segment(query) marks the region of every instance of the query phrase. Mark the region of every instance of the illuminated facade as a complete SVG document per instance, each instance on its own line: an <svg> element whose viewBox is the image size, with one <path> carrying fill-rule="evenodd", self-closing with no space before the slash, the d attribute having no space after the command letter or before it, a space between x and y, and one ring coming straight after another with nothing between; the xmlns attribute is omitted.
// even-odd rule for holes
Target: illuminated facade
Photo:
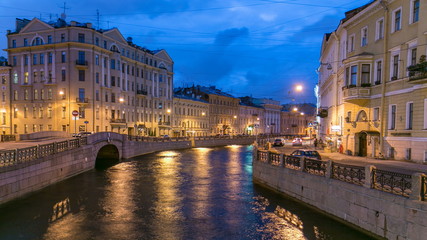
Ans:
<svg viewBox="0 0 427 240"><path fill-rule="evenodd" d="M173 137L194 136L210 136L209 113L209 103L203 100L195 98L191 98L183 96L175 95L173 102L174 109L173 122L172 126L173 128Z"/></svg>
<svg viewBox="0 0 427 240"><path fill-rule="evenodd" d="M418 0L377 1L348 12L335 32L326 35L322 45L321 64L319 71L319 114L321 118L320 135L333 141L346 153L362 156L383 157L394 159L404 159L419 162L425 162L427 158L427 85L427 75L425 69L425 58L427 51L425 33L427 29L426 15L420 14L425 11L427 7L426 2Z"/></svg>
<svg viewBox="0 0 427 240"><path fill-rule="evenodd" d="M32 20L18 19L15 32L8 31L8 55L12 78L11 89L12 133L19 134L50 130L72 132L89 131L93 132L108 131L131 134L156 136L171 130L169 111L172 107L173 90L173 62L165 50L152 51L135 45L130 38L125 39L118 29L97 30L89 23L67 22L62 19L48 23L35 18ZM78 116L73 118L72 111L78 112Z"/></svg>

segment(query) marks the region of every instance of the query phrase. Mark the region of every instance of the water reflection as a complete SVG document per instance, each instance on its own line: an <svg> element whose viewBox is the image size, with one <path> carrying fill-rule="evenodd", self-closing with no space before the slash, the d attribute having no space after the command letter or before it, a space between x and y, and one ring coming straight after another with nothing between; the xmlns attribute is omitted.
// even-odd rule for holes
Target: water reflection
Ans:
<svg viewBox="0 0 427 240"><path fill-rule="evenodd" d="M103 171L91 171L54 185L28 197L0 207L0 239L71 239L76 240L85 239L345 239L369 239L368 237L276 193L252 183L251 147L234 145L221 148L200 148L178 151L166 151L143 156L121 163Z"/></svg>

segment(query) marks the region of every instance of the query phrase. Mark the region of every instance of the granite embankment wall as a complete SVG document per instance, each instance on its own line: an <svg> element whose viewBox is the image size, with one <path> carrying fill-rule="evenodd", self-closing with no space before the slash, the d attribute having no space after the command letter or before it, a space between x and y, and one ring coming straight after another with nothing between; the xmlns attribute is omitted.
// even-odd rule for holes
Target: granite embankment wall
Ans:
<svg viewBox="0 0 427 240"><path fill-rule="evenodd" d="M232 144L249 144L253 143L254 139L249 137L241 138L215 138L205 137L192 139L186 138L171 138L171 139L131 137L114 133L97 133L83 138L71 139L58 142L19 149L0 151L0 204L4 203L41 189L50 185L94 168L97 160L97 154L104 150L102 156L108 156L113 146L117 149L118 160L134 157L141 155L158 151L184 149L194 147L210 147L227 145Z"/></svg>
<svg viewBox="0 0 427 240"><path fill-rule="evenodd" d="M406 189L409 195L405 196L385 192L377 189L373 189L372 176L369 172L374 168L369 166L359 171L355 168L339 166L335 169L332 162L318 164L314 162L283 157L283 156L271 158L270 154L261 155L255 152L253 164L253 178L254 182L261 184L307 204L326 213L334 216L348 224L365 230L375 235L389 239L406 239L417 240L426 239L427 233L427 203L419 197L420 191L414 191L418 188L423 189L420 183L420 175L414 174L412 178L412 183L404 185L411 185L412 192ZM394 175L384 184L390 184L400 176ZM336 179L341 177L341 181ZM355 181L350 183L345 181ZM361 178L357 179L358 174Z"/></svg>

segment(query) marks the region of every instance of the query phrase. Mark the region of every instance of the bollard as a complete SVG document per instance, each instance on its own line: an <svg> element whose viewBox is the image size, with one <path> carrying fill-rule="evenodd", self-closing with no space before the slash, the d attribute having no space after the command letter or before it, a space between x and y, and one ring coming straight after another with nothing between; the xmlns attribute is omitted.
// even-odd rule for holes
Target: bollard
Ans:
<svg viewBox="0 0 427 240"><path fill-rule="evenodd" d="M365 167L365 182L363 186L366 188L373 188L375 183L374 169L375 171L376 167L373 165L368 165L366 166Z"/></svg>

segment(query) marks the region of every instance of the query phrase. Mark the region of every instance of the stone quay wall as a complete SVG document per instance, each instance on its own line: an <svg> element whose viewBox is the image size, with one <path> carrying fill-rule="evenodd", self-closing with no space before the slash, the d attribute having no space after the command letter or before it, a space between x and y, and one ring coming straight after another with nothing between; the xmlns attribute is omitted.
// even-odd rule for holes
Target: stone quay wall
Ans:
<svg viewBox="0 0 427 240"><path fill-rule="evenodd" d="M376 171L374 166L368 166L363 169L326 162L294 158L267 152L261 152L254 149L253 178L254 182L268 187L309 205L319 210L335 217L352 226L368 232L375 236L390 239L404 239L419 240L424 239L427 234L427 202L425 202L425 185L426 180L424 174L413 174L410 178L410 183L406 182L408 189L398 183L390 189L386 185L393 185L394 180L405 181L401 178L408 176L392 174L388 181L380 182L384 176L377 172L375 176L371 174Z"/></svg>

